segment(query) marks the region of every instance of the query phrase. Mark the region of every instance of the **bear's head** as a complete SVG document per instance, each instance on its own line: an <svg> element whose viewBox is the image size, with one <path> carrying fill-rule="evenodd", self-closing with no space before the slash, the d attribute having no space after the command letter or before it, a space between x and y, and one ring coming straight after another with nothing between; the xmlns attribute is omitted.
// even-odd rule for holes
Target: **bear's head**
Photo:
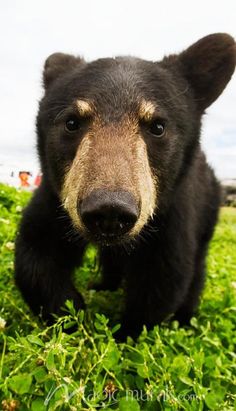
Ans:
<svg viewBox="0 0 236 411"><path fill-rule="evenodd" d="M226 34L219 33L205 37L180 54L166 57L160 62L151 62L136 58L124 57L101 59L87 64L83 59L60 53L53 54L46 61L44 71L45 97L41 100L37 123L38 133L38 147L44 177L56 193L76 228L84 236L100 243L111 244L125 241L136 237L153 216L167 207L176 186L187 172L198 149L201 117L205 110L221 93L232 76L235 66L235 43L233 38Z"/></svg>

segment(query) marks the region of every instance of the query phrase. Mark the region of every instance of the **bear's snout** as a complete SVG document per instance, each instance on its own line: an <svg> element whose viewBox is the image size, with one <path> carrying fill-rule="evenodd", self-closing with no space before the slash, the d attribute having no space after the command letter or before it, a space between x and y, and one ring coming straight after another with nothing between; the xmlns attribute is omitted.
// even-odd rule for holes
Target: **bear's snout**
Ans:
<svg viewBox="0 0 236 411"><path fill-rule="evenodd" d="M114 242L120 237L128 233L133 227L138 219L140 211L139 212L139 207L134 197L130 192L122 190L118 191L113 191L98 189L93 191L84 199L80 202L78 202L78 212L82 220L84 225L92 236L99 241L105 240L107 242L111 241Z"/></svg>

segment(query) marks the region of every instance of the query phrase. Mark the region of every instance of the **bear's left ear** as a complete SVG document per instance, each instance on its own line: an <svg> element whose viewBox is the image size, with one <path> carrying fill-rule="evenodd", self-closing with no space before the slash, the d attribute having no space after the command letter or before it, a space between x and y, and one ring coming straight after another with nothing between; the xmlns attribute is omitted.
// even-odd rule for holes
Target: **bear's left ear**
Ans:
<svg viewBox="0 0 236 411"><path fill-rule="evenodd" d="M234 71L236 62L236 44L234 40L230 35L223 33L217 33L204 37L177 56L177 60L180 64L180 68L181 72L191 85L200 111L202 112L216 100L225 88L231 77Z"/></svg>
<svg viewBox="0 0 236 411"><path fill-rule="evenodd" d="M77 67L81 64L85 64L85 62L82 58L67 54L61 53L54 53L47 58L44 65L43 78L44 85L45 89L49 89L48 88L54 81L56 79L67 72Z"/></svg>

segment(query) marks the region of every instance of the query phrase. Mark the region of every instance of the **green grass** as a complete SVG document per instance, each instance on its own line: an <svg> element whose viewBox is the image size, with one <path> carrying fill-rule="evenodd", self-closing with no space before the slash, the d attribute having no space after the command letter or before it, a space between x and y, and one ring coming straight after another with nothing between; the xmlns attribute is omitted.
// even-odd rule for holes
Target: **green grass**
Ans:
<svg viewBox="0 0 236 411"><path fill-rule="evenodd" d="M30 313L14 284L13 277L13 255L14 240L22 208L29 199L30 194L0 185L0 362L0 402L3 410L31 410L35 411L50 410L95 410L99 409L127 411L186 410L209 410L220 411L236 409L236 277L236 209L222 209L220 220L213 239L208 260L208 277L198 316L192 319L192 327L180 328L176 322L157 327L148 333L145 329L136 342L129 338L126 343L116 343L114 335L119 317L117 306L121 306L122 292L115 293L86 291L85 287L90 277L96 277L98 273L95 249L89 248L85 257L83 266L75 277L88 303L88 310L77 315L69 302L67 306L68 313L53 326L48 328ZM70 335L62 332L62 324L66 327L72 323L76 324L76 332Z"/></svg>

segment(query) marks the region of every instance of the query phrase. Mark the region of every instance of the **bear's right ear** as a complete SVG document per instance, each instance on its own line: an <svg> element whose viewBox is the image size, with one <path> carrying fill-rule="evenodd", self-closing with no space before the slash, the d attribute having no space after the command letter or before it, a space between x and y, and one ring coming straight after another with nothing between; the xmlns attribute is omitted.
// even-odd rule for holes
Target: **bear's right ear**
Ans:
<svg viewBox="0 0 236 411"><path fill-rule="evenodd" d="M43 81L45 89L49 89L47 88L53 83L55 79L81 64L85 64L84 60L78 57L75 57L71 55L62 53L54 53L47 58L44 65L43 77Z"/></svg>
<svg viewBox="0 0 236 411"><path fill-rule="evenodd" d="M218 33L209 35L201 39L179 55L179 61L181 61L183 73L193 88L196 100L201 111L203 111L215 101L225 88L231 77L235 69L236 59L236 45L234 39L229 35L225 33Z"/></svg>
<svg viewBox="0 0 236 411"><path fill-rule="evenodd" d="M206 36L198 41L178 55L173 55L163 59L165 66L176 68L176 67L187 80L194 93L195 100L201 113L217 99L224 89L229 81L235 69L236 59L236 44L233 37L225 33L217 33Z"/></svg>

